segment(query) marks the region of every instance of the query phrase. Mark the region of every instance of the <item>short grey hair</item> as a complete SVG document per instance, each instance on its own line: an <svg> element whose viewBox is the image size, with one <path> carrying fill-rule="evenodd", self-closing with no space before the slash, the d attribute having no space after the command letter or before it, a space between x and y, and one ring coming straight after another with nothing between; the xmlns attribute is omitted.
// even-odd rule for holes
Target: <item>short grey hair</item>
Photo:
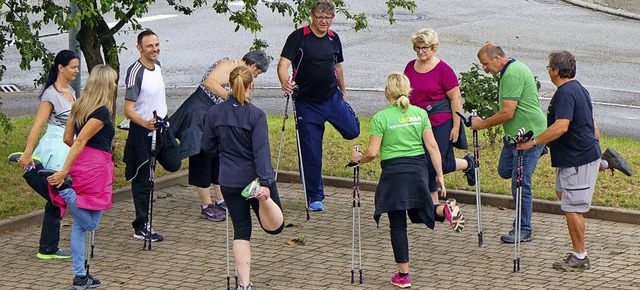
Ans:
<svg viewBox="0 0 640 290"><path fill-rule="evenodd" d="M331 15L335 15L335 4L330 0L319 0L315 1L311 9L311 13L318 12L323 12Z"/></svg>
<svg viewBox="0 0 640 290"><path fill-rule="evenodd" d="M549 56L549 66L553 69L559 69L559 76L562 78L574 78L576 74L576 61L574 56L568 51L564 50L565 51L552 52Z"/></svg>
<svg viewBox="0 0 640 290"><path fill-rule="evenodd" d="M244 55L242 59L248 67L255 64L257 69L260 69L263 73L267 72L270 62L265 52L260 50L254 50L256 51L251 51Z"/></svg>

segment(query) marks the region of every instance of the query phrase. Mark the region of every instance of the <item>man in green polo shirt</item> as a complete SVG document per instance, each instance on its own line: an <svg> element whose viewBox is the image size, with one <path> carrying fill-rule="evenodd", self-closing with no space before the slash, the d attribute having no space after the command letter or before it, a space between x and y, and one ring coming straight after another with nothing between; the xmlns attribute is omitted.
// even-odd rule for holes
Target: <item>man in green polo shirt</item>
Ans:
<svg viewBox="0 0 640 290"><path fill-rule="evenodd" d="M527 66L517 60L507 57L502 49L494 43L486 43L479 51L477 56L485 71L495 75L500 74L499 89L499 111L491 117L484 119L475 116L472 121L472 128L476 130L485 129L502 124L505 134L516 137L518 129L523 128L527 131L533 131L536 136L546 129L546 118L541 109L538 97L538 89L533 75ZM539 158L545 146L537 146L523 152L522 212L521 225L521 242L528 242L532 240L532 227L531 223L532 205L532 198L531 179ZM512 178L512 194L515 200L517 175L517 151L505 142L500 157L498 167L499 174L503 179ZM515 243L515 222L511 231L500 238L504 243Z"/></svg>

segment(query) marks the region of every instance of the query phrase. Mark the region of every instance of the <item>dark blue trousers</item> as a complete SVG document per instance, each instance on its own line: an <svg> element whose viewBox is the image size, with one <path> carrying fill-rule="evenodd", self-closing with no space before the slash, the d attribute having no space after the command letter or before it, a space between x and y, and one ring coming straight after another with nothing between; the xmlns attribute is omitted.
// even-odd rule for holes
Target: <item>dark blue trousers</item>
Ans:
<svg viewBox="0 0 640 290"><path fill-rule="evenodd" d="M308 102L296 99L295 104L297 112L299 134L306 188L307 194L309 198L309 202L322 201L324 196L322 177L322 150L323 136L325 128L325 122L329 122L342 136L344 139L351 140L359 136L360 132L360 123L358 118L353 110L348 103L343 100L343 95L341 91L337 89L331 99L321 102Z"/></svg>

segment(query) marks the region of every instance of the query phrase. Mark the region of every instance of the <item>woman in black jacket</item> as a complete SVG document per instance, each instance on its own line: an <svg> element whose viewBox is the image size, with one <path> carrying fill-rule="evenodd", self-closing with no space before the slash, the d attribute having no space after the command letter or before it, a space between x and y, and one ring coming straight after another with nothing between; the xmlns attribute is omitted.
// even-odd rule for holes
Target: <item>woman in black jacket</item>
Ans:
<svg viewBox="0 0 640 290"><path fill-rule="evenodd" d="M239 281L239 289L250 289L250 271L251 251L250 247L251 227L250 207L254 211L262 228L266 232L274 235L280 233L284 227L284 219L275 181L271 158L266 117L264 111L250 103L250 97L253 87L253 76L249 68L240 65L231 72L229 79L232 89L232 96L226 101L212 107L206 116L202 142L202 150L208 154L219 154L220 165L219 178L222 193L233 223L234 230L233 253ZM244 187L252 187L256 190L248 195L243 195Z"/></svg>

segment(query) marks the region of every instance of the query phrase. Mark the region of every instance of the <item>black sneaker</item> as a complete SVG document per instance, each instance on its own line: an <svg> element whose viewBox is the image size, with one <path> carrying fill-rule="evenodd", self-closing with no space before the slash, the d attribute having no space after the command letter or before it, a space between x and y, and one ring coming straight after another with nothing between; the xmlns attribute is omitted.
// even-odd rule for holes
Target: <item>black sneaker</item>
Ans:
<svg viewBox="0 0 640 290"><path fill-rule="evenodd" d="M628 176L632 176L632 169L622 156L612 148L608 147L604 153L603 152L602 158L608 162L608 168L611 169L612 175L615 168Z"/></svg>
<svg viewBox="0 0 640 290"><path fill-rule="evenodd" d="M144 240L148 237L148 233L149 229L148 225L145 225L145 226L139 229L135 229L134 232L133 237L140 240ZM156 232L152 229L150 229L151 235L151 241L154 242L159 242L164 240L163 236Z"/></svg>
<svg viewBox="0 0 640 290"><path fill-rule="evenodd" d="M8 160L12 162L18 162L19 159L23 153L24 152L13 152L15 153L11 153L8 157ZM34 155L32 155L32 158L34 162L36 165L41 164L42 164L42 160L41 157Z"/></svg>
<svg viewBox="0 0 640 290"><path fill-rule="evenodd" d="M512 229L508 234L504 235L501 236L501 241L505 243L515 243L515 230ZM530 231L525 230L521 230L520 238L520 242L528 242L532 241L532 232Z"/></svg>
<svg viewBox="0 0 640 290"><path fill-rule="evenodd" d="M206 207L201 209L201 217L211 221L218 222L224 221L226 218L226 210L220 205L218 205L214 203L215 204L210 204Z"/></svg>
<svg viewBox="0 0 640 290"><path fill-rule="evenodd" d="M72 183L74 179L71 175L67 175L64 180L63 183L56 189L59 191L69 188L71 188ZM38 174L43 177L48 177L56 173L57 171L50 169L43 169L38 171Z"/></svg>
<svg viewBox="0 0 640 290"><path fill-rule="evenodd" d="M469 186L475 186L476 182L475 175L475 166L474 155L470 153L468 153L464 158L468 163L469 164L468 168L463 171L467 179Z"/></svg>
<svg viewBox="0 0 640 290"><path fill-rule="evenodd" d="M98 287L102 284L99 280L95 279L90 275L86 275L85 277L75 276L73 280L73 284L72 289L75 290L82 290L90 288L94 288Z"/></svg>

